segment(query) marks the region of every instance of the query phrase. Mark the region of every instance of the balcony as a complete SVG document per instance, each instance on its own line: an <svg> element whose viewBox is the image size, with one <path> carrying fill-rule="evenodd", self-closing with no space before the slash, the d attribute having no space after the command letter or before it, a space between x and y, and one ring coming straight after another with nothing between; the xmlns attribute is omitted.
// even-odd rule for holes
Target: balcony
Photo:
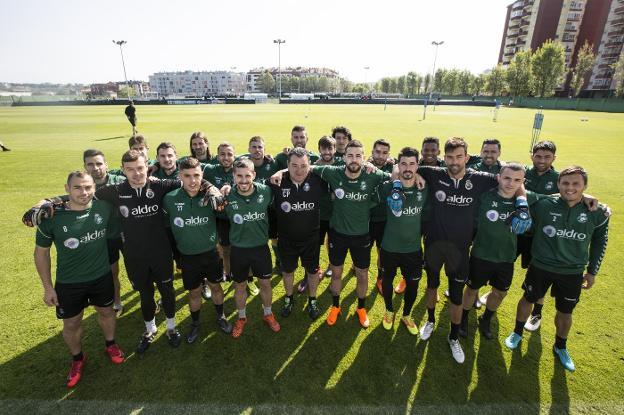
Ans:
<svg viewBox="0 0 624 415"><path fill-rule="evenodd" d="M522 15L524 17L529 16L533 13L530 10L529 11L525 11Z"/></svg>
<svg viewBox="0 0 624 415"><path fill-rule="evenodd" d="M610 32L607 33L608 37L610 37L624 34L624 28Z"/></svg>
<svg viewBox="0 0 624 415"><path fill-rule="evenodd" d="M616 47L622 45L624 42L622 39L616 39L612 40L609 40L605 45L605 47Z"/></svg>
<svg viewBox="0 0 624 415"><path fill-rule="evenodd" d="M624 18L619 18L612 21L611 20L611 25L614 26L620 25L624 24Z"/></svg>
<svg viewBox="0 0 624 415"><path fill-rule="evenodd" d="M619 7L614 10L615 15L616 14L624 14L624 7Z"/></svg>
<svg viewBox="0 0 624 415"><path fill-rule="evenodd" d="M567 26L564 28L564 32L576 32L577 30L577 28L573 26Z"/></svg>
<svg viewBox="0 0 624 415"><path fill-rule="evenodd" d="M528 26L530 23L530 21L529 20L525 20L523 19L520 23L520 27Z"/></svg>
<svg viewBox="0 0 624 415"><path fill-rule="evenodd" d="M526 41L524 40L519 40L516 42L516 46L522 46L526 45Z"/></svg>
<svg viewBox="0 0 624 415"><path fill-rule="evenodd" d="M572 22L577 22L581 21L581 18L578 16L569 16L568 18L567 16L567 21Z"/></svg>
<svg viewBox="0 0 624 415"><path fill-rule="evenodd" d="M619 57L620 53L605 53L600 57L604 59L617 58Z"/></svg>
<svg viewBox="0 0 624 415"><path fill-rule="evenodd" d="M507 36L508 39L512 39L517 37L520 35L517 33L513 33L515 34L511 34Z"/></svg>
<svg viewBox="0 0 624 415"><path fill-rule="evenodd" d="M508 29L516 29L520 27L520 24L518 23L514 23L514 24L509 26Z"/></svg>
<svg viewBox="0 0 624 415"><path fill-rule="evenodd" d="M508 52L503 55L503 56L508 57L514 56L515 52Z"/></svg>

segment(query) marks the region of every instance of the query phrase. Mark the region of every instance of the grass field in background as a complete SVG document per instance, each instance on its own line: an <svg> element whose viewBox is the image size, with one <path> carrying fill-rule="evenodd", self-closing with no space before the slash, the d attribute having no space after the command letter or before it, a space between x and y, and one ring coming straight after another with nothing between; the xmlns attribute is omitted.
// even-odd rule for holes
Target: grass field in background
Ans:
<svg viewBox="0 0 624 415"><path fill-rule="evenodd" d="M382 329L383 299L372 290L367 303L372 327L362 331L354 314L356 303L354 275L346 275L342 299L344 312L335 327L326 326L324 316L312 324L304 311L305 295L297 298L294 312L288 319L278 318L283 330L275 334L262 324L260 298L250 298L248 308L249 325L238 341L217 332L212 303L202 306L202 335L194 345L170 349L164 336L164 315L157 315L160 337L142 358L133 353L143 328L138 295L132 291L122 267L122 295L126 311L118 323L117 340L129 357L122 366L113 366L103 354L103 340L92 309L84 315L84 351L90 355L79 387L69 393L64 385L70 357L60 335L61 324L42 300L42 289L33 264L34 231L20 224L21 213L39 198L62 193L67 172L81 167L83 149L100 148L107 156L110 169L118 167L121 154L127 149L130 127L120 106L86 106L78 107L0 107L0 140L13 151L0 153L0 278L0 350L0 413L32 412L151 413L183 412L188 413L388 413L392 412L473 413L624 413L624 325L623 321L624 289L620 268L624 263L621 213L624 207L620 157L624 149L624 115L546 110L541 138L554 140L558 148L556 168L579 163L589 171L589 192L613 208L608 252L594 289L584 292L575 313L568 346L578 368L574 374L566 373L552 355L554 302L547 299L541 330L525 337L520 349L512 353L501 343L512 328L524 273L517 266L514 283L493 324L498 338L493 341L482 340L476 328L476 316L471 315L469 338L461 340L467 359L462 366L453 361L446 340L449 325L447 301L443 298L438 305L438 328L427 343L416 339L397 323L391 333ZM213 153L221 140L233 143L237 153L245 153L250 136L263 135L272 155L288 145L292 125L305 124L310 140L307 148L316 149L316 140L337 125L347 125L369 154L374 138L388 138L394 155L404 145L419 147L424 136L465 136L471 153L478 153L483 138L496 137L502 141L502 160L528 162L532 122L535 110L502 108L495 124L491 108L439 106L434 113L431 106L423 122L421 106L326 105L203 105L199 106L138 106L139 130L149 139L152 159L159 141L172 141L182 156L188 154L188 141L192 131L205 131ZM190 317L181 280L176 279L178 321L184 336L188 330ZM419 324L426 318L423 279L412 315ZM325 310L332 304L326 278L319 287L319 305ZM274 312L278 313L284 297L280 277L274 277ZM234 304L231 291L225 302L226 313L234 320ZM373 265L369 276L372 288L376 272ZM322 249L322 264L328 261Z"/></svg>

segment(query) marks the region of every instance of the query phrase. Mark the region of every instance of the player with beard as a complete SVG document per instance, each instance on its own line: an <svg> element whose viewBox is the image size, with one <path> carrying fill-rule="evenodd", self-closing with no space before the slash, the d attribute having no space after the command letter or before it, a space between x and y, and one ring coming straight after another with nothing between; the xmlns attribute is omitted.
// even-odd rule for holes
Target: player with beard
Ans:
<svg viewBox="0 0 624 415"><path fill-rule="evenodd" d="M480 157L481 161L480 161L471 167L475 170L494 174L498 174L501 169L502 164L499 160L501 153L501 142L497 139L494 138L483 140Z"/></svg>
<svg viewBox="0 0 624 415"><path fill-rule="evenodd" d="M291 133L291 138L292 148L306 148L308 140L307 132L304 126L297 125L292 128ZM287 155L291 148L284 148L284 151L276 156L275 159L280 170L287 168L288 157ZM315 152L309 151L310 160L312 164L317 161L319 157Z"/></svg>
<svg viewBox="0 0 624 415"><path fill-rule="evenodd" d="M329 186L326 182L323 182L326 191L322 193L320 204L320 216L319 239L319 244L321 245L326 244L326 250L329 251L329 243L326 237L327 237L329 231L332 208L331 190ZM329 136L324 136L319 139L318 146L320 157L314 164L317 165L334 165L336 161L334 156L336 151L336 142L334 138ZM326 269L322 275L331 276L331 269L328 264ZM301 282L298 289L299 293L305 291L305 284L302 288Z"/></svg>
<svg viewBox="0 0 624 415"><path fill-rule="evenodd" d="M208 139L204 133L200 131L196 131L191 135L189 144L190 148L190 155L198 160L203 164L217 164L218 162L217 158L213 158L210 152Z"/></svg>
<svg viewBox="0 0 624 415"><path fill-rule="evenodd" d="M175 146L169 142L161 142L157 148L157 161L158 169L153 172L152 176L153 176L159 179L176 179L178 175L178 160Z"/></svg>

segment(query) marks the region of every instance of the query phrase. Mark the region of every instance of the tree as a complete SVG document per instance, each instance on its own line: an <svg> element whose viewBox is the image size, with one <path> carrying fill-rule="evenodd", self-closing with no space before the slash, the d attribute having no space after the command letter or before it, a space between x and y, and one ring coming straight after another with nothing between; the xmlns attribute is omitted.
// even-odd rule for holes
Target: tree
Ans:
<svg viewBox="0 0 624 415"><path fill-rule="evenodd" d="M505 88L506 84L506 71L500 64L494 67L489 75L486 89L494 96L498 96L502 93Z"/></svg>
<svg viewBox="0 0 624 415"><path fill-rule="evenodd" d="M123 86L121 87L120 87L117 93L117 97L120 98L136 97L136 92L134 88L127 86ZM64 94L67 95L69 94Z"/></svg>
<svg viewBox="0 0 624 415"><path fill-rule="evenodd" d="M352 92L354 85L352 82L344 78L340 78L339 81L339 90L342 92Z"/></svg>
<svg viewBox="0 0 624 415"><path fill-rule="evenodd" d="M565 51L563 45L559 42L553 42L548 40L533 54L531 61L533 74L535 75L535 91L537 95L541 97L550 96L554 94L555 88L561 84L562 78L565 72Z"/></svg>
<svg viewBox="0 0 624 415"><path fill-rule="evenodd" d="M445 72L443 79L443 86L442 91L446 92L450 95L456 95L458 91L459 87L459 72L456 68Z"/></svg>
<svg viewBox="0 0 624 415"><path fill-rule="evenodd" d="M426 93L430 91L431 80L431 76L430 74L426 74L424 78L423 85L424 83L424 91L422 92Z"/></svg>
<svg viewBox="0 0 624 415"><path fill-rule="evenodd" d="M621 53L617 62L616 62L610 66L614 71L613 75L613 79L616 84L615 86L616 96L620 97L624 96L624 53Z"/></svg>
<svg viewBox="0 0 624 415"><path fill-rule="evenodd" d="M380 88L383 93L388 93L390 90L390 78L386 77L385 77L381 79L381 83Z"/></svg>
<svg viewBox="0 0 624 415"><path fill-rule="evenodd" d="M531 50L517 52L507 69L507 80L510 95L515 96L529 96L532 90L534 82L531 64Z"/></svg>
<svg viewBox="0 0 624 415"><path fill-rule="evenodd" d="M270 72L266 71L258 78L258 89L265 93L272 93L275 91L276 85L275 79L273 77Z"/></svg>
<svg viewBox="0 0 624 415"><path fill-rule="evenodd" d="M474 95L477 96L483 91L487 83L489 75L485 73L482 73L473 79L472 90Z"/></svg>
<svg viewBox="0 0 624 415"><path fill-rule="evenodd" d="M459 89L462 95L469 95L472 88L473 80L474 82L475 77L469 70L464 70L458 73L458 83Z"/></svg>
<svg viewBox="0 0 624 415"><path fill-rule="evenodd" d="M433 91L438 92L442 92L444 88L444 79L447 71L444 69L438 69L435 74L434 76L433 83Z"/></svg>
<svg viewBox="0 0 624 415"><path fill-rule="evenodd" d="M397 78L389 78L389 92L392 93L397 93Z"/></svg>
<svg viewBox="0 0 624 415"><path fill-rule="evenodd" d="M406 76L401 76L397 78L397 92L401 94L405 94L406 92Z"/></svg>
<svg viewBox="0 0 624 415"><path fill-rule="evenodd" d="M417 84L419 76L415 72L411 71L406 75L406 90L408 97L413 96L416 94Z"/></svg>
<svg viewBox="0 0 624 415"><path fill-rule="evenodd" d="M593 46L586 41L585 42L578 54L576 64L572 71L572 77L570 83L571 93L575 96L579 95L585 83L585 78L591 71L595 63L596 57L593 51Z"/></svg>

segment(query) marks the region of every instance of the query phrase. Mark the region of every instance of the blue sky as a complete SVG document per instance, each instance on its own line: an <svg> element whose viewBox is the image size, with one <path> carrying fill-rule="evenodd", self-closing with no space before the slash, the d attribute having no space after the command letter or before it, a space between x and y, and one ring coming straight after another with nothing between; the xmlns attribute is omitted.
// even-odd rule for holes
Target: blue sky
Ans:
<svg viewBox="0 0 624 415"><path fill-rule="evenodd" d="M431 40L445 40L439 50L437 67L457 68L480 72L495 65L497 61L508 0L350 1L327 0L305 1L274 0L264 1L231 0L227 1L105 1L2 0L0 21L0 82L74 82L87 83L123 80L119 50L111 41L122 39L128 41L124 51L129 78L147 80L149 75L158 71L235 69L242 72L260 66L277 66L277 48L272 39L281 38L287 41L282 47L282 66L324 66L333 68L353 81L372 81L384 76L402 75L411 69L423 74L431 71L434 52Z"/></svg>

